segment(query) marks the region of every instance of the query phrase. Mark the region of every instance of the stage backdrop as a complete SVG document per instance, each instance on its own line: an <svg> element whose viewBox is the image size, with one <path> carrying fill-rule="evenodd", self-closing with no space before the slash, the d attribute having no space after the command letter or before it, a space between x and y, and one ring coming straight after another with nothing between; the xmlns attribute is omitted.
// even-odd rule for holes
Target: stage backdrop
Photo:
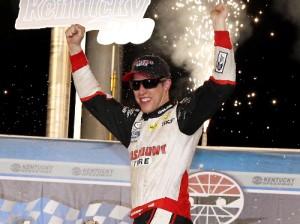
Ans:
<svg viewBox="0 0 300 224"><path fill-rule="evenodd" d="M0 224L13 224L17 223L36 224L79 224L91 218L102 224L120 224L132 223L128 216L130 209L130 168L127 150L117 142L111 142L79 140L63 140L43 138L35 138L11 136L0 136ZM254 223L267 224L299 224L300 216L300 154L297 150L281 149L236 148L228 147L198 147L191 165L189 189L191 205L191 212L194 223L205 224L225 224L229 223L242 224Z"/></svg>

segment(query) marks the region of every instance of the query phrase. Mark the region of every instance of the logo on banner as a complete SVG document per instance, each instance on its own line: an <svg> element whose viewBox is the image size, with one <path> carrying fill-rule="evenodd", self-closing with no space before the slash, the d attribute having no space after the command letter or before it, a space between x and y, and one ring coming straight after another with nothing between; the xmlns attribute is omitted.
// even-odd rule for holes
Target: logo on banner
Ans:
<svg viewBox="0 0 300 224"><path fill-rule="evenodd" d="M36 174L48 174L52 173L53 167L53 166L48 165L30 164L18 164L16 163L11 165L11 171L16 172L14 173L19 173Z"/></svg>
<svg viewBox="0 0 300 224"><path fill-rule="evenodd" d="M113 171L112 169L108 169L90 168L86 168L74 167L72 170L72 174L75 176L93 177L112 177Z"/></svg>
<svg viewBox="0 0 300 224"><path fill-rule="evenodd" d="M282 187L287 186L293 186L295 181L295 178L279 177L267 177L255 176L254 178L253 176L252 182L256 185L261 185L278 186Z"/></svg>
<svg viewBox="0 0 300 224"><path fill-rule="evenodd" d="M56 27L66 27L75 24L79 24L85 27L86 31L95 30L100 30L97 39L98 42L105 45L114 43L121 44L125 44L129 42L136 44L143 43L151 37L155 24L155 23L152 19L143 17L147 9L150 4L151 0L55 0L20 0L18 17L15 25L16 29L32 29Z"/></svg>
<svg viewBox="0 0 300 224"><path fill-rule="evenodd" d="M231 223L238 218L244 206L244 195L239 185L231 178L223 174L216 172L209 172L200 172L194 173L189 176L189 191L191 206L191 214L193 222L196 223L206 224L217 223L227 224Z"/></svg>

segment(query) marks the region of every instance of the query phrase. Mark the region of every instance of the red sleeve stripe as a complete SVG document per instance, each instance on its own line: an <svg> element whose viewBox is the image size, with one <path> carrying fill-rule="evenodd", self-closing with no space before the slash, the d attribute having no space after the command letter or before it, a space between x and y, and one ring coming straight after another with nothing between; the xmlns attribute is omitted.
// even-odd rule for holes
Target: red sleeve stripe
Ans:
<svg viewBox="0 0 300 224"><path fill-rule="evenodd" d="M83 67L87 65L88 63L88 61L83 51L80 52L74 55L70 56L70 60L72 68L72 72L74 72Z"/></svg>
<svg viewBox="0 0 300 224"><path fill-rule="evenodd" d="M214 45L217 46L229 49L232 49L232 44L230 40L230 36L228 31L215 31L215 41Z"/></svg>
<svg viewBox="0 0 300 224"><path fill-rule="evenodd" d="M86 97L80 98L81 102L83 102L87 101L91 99L97 95L104 96L106 97L106 100L110 100L110 98L107 98L107 94L103 93L105 92L98 91L92 95Z"/></svg>
<svg viewBox="0 0 300 224"><path fill-rule="evenodd" d="M226 84L232 85L236 85L236 82L235 81L227 80L216 80L212 75L209 79L214 82L220 85L228 85Z"/></svg>

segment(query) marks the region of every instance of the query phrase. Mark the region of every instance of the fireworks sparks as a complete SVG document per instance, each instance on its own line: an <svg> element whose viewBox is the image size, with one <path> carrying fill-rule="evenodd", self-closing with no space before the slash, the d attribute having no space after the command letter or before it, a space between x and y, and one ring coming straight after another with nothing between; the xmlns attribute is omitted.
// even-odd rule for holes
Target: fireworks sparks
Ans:
<svg viewBox="0 0 300 224"><path fill-rule="evenodd" d="M224 2L230 9L230 13L227 22L227 28L230 32L233 43L237 44L240 37L240 31L245 27L243 21L245 14L246 4L240 1L230 0L225 1L215 0L208 0L204 1L196 0L180 0L170 5L171 13L176 20L177 34L179 35L174 36L174 31L165 30L164 36L172 43L173 49L171 49L171 55L173 60L176 65L183 67L192 74L191 83L191 87L188 88L189 91L192 91L201 85L211 74L213 67L213 54L214 32L211 24L210 15L210 11L217 3ZM184 31L180 34L177 33L181 30Z"/></svg>

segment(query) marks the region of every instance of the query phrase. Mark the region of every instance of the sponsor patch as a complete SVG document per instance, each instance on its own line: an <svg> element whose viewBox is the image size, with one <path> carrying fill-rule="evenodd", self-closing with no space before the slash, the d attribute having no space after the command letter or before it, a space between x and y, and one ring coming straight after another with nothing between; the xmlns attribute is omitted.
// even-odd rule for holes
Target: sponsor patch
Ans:
<svg viewBox="0 0 300 224"><path fill-rule="evenodd" d="M140 132L139 131L135 131L131 133L131 138L136 138L140 136Z"/></svg>
<svg viewBox="0 0 300 224"><path fill-rule="evenodd" d="M227 60L228 53L220 51L217 58L216 67L215 71L218 73L223 73L224 68L226 63L226 58Z"/></svg>
<svg viewBox="0 0 300 224"><path fill-rule="evenodd" d="M138 66L136 67L145 66L152 65L155 63L151 60L138 60L134 62L133 66Z"/></svg>
<svg viewBox="0 0 300 224"><path fill-rule="evenodd" d="M183 100L179 102L182 104L187 103L189 103L191 99L190 97L186 97L182 99Z"/></svg>
<svg viewBox="0 0 300 224"><path fill-rule="evenodd" d="M152 163L152 158L150 157L142 157L144 158L140 158L136 160L132 161L131 162L131 166L134 167L142 166L146 166Z"/></svg>
<svg viewBox="0 0 300 224"><path fill-rule="evenodd" d="M153 130L157 128L158 127L158 123L153 123L155 124L150 124L149 126L149 130Z"/></svg>
<svg viewBox="0 0 300 224"><path fill-rule="evenodd" d="M171 124L175 119L176 118L172 118L168 120L167 120L163 122L162 121L162 126L164 126L168 124Z"/></svg>
<svg viewBox="0 0 300 224"><path fill-rule="evenodd" d="M162 120L167 120L170 115L170 113L169 113L165 115L162 115Z"/></svg>
<svg viewBox="0 0 300 224"><path fill-rule="evenodd" d="M135 129L140 129L141 128L141 124L143 123L140 122L135 122L133 126L134 126Z"/></svg>

